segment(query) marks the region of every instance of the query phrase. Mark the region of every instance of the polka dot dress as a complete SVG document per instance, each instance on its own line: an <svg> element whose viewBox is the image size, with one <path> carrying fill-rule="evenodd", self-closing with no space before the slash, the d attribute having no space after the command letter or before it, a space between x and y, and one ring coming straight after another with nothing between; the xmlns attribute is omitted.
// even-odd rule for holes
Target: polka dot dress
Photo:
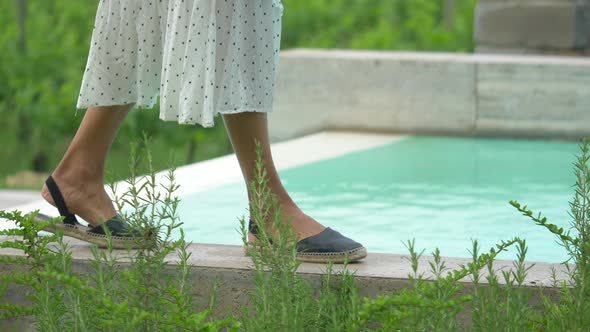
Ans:
<svg viewBox="0 0 590 332"><path fill-rule="evenodd" d="M93 32L88 59L77 104L78 109L96 106L121 105L135 103L135 107L152 108L160 95L160 119L167 121L176 121L182 124L199 124L205 127L213 127L215 115L250 111L271 113L279 56L282 17L284 8L280 0L100 0Z"/></svg>

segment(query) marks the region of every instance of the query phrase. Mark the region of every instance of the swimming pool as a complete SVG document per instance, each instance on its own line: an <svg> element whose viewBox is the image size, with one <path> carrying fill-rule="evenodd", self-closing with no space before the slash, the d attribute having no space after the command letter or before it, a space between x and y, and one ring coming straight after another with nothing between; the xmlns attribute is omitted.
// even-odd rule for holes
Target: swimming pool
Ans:
<svg viewBox="0 0 590 332"><path fill-rule="evenodd" d="M575 179L571 166L579 149L575 142L435 137L410 137L384 145L279 171L286 188L305 213L364 244L370 252L408 253L402 242L415 237L417 247L426 249L425 254L429 254L438 246L443 256L470 257L471 239L477 239L485 250L499 241L519 236L527 240L529 251L526 259L530 261L560 262L568 257L549 232L528 220L507 202L513 199L527 205L536 212L541 210L551 222L563 227L569 226L568 203L572 196ZM237 181L183 196L178 210L188 239L197 243L241 244L238 217L247 215L247 193L242 181ZM515 259L514 252L505 252L498 257L504 259Z"/></svg>

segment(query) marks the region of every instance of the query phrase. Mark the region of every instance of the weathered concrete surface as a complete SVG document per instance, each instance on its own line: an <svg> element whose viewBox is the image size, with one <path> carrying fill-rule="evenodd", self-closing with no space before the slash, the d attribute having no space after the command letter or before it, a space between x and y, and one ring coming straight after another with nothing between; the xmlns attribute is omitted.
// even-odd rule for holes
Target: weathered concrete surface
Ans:
<svg viewBox="0 0 590 332"><path fill-rule="evenodd" d="M590 48L590 22L588 14L590 10L590 1L586 0L480 0L477 6L475 18L475 38L479 51L496 48L524 48L528 50L578 50Z"/></svg>
<svg viewBox="0 0 590 332"><path fill-rule="evenodd" d="M244 256L242 247L236 246L193 244L189 248L191 255L189 262L193 268L189 278L195 287L195 310L203 310L207 308L214 291L213 282L217 283L216 303L214 315L221 318L228 313L238 314L249 302L253 284L253 268L251 260ZM410 286L408 274L412 271L406 255L369 253L368 257L361 262L348 265L348 269L356 275L355 280L361 296L375 297ZM557 289L552 287L551 268L556 268L558 280L566 280L567 276L564 266L556 264L536 263L528 262L533 265L524 284L528 287L545 286L545 293L552 297L557 296ZM92 255L87 244L78 240L68 239L74 258L73 269L76 274L87 274L92 272L90 261ZM323 264L303 263L298 271L315 286L319 287L326 268ZM2 301L18 304L24 302L25 288L11 286L7 295ZM443 257L448 268L456 268L471 261L466 259ZM426 277L432 277L427 263L433 258L424 255L420 260L419 272L424 272ZM128 261L128 254L123 251L117 251L116 256L122 269ZM512 261L497 261L494 266L498 270L512 269ZM0 249L0 256L21 256L22 252L10 249ZM11 273L17 266L6 264L0 264L0 273ZM175 255L170 255L166 260L171 263L170 274L174 269L174 264L179 258ZM464 292L468 292L473 286L467 277L464 281ZM467 325L470 317L466 312L460 319ZM539 296L532 298L534 304L539 304ZM336 264L334 271L340 271L342 267ZM486 272L482 270L482 279L486 276ZM480 281L485 284L485 278Z"/></svg>
<svg viewBox="0 0 590 332"><path fill-rule="evenodd" d="M475 52L481 54L520 55L537 55L556 56L579 57L590 56L590 48L583 50L575 50L543 49L544 50L536 49L532 49L521 47L502 47L492 46L481 45L477 46Z"/></svg>
<svg viewBox="0 0 590 332"><path fill-rule="evenodd" d="M478 64L477 133L495 135L499 133L507 135L543 132L550 135L566 136L570 133L587 133L590 125L590 69L586 66L572 65L532 64L490 63L482 62Z"/></svg>
<svg viewBox="0 0 590 332"><path fill-rule="evenodd" d="M188 251L192 254L188 262L192 266L198 269L253 271L253 265L250 258L244 255L242 246L207 244L190 244ZM356 277L381 278L395 280L407 280L408 275L411 271L411 266L407 260L408 255L378 253L369 253L368 257L360 262L349 264L348 270L355 273ZM556 268L558 278L564 281L567 276L565 269L561 264L552 264L540 262L529 262L533 265L525 282L526 286L552 286L551 268ZM74 261L82 266L88 265L89 261L93 259L89 243L69 238L65 238L71 250ZM325 265L312 263L302 263L298 271L304 274L321 275L325 274ZM453 257L443 257L448 268L456 268L471 261L470 259ZM420 261L419 272L431 278L428 263L432 258L428 256L423 256ZM126 250L114 250L114 256L119 263L129 263L129 257ZM21 256L24 254L19 250L4 248L0 250L0 256ZM494 266L499 269L508 269L512 267L512 261L497 260ZM178 261L178 256L174 253L167 257L166 261L172 264ZM334 272L342 270L342 265L335 265ZM0 241L7 239L7 237L1 237ZM482 270L482 276L486 275ZM464 282L470 282L467 278Z"/></svg>
<svg viewBox="0 0 590 332"><path fill-rule="evenodd" d="M41 198L40 192L29 191L21 190L0 190L0 209L3 209L23 204L37 200Z"/></svg>
<svg viewBox="0 0 590 332"><path fill-rule="evenodd" d="M472 54L418 53L369 51L294 49L282 52L277 87L274 112L269 115L269 128L274 141L285 140L321 130L339 129L410 134L437 134L467 136L474 135L578 139L583 136L590 136L590 59L553 56L519 56Z"/></svg>
<svg viewBox="0 0 590 332"><path fill-rule="evenodd" d="M269 115L271 136L278 139L288 139L324 129L351 129L355 130L446 133L455 132L470 132L474 127L475 114L474 103L475 74L473 64L460 61L460 57L449 54L424 54L364 51L294 49L282 52L275 99L276 111Z"/></svg>

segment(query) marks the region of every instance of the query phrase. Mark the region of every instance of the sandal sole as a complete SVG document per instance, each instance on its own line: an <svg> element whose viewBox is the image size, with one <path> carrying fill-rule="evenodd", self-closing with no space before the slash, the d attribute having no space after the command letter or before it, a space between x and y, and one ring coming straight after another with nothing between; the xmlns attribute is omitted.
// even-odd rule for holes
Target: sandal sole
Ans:
<svg viewBox="0 0 590 332"><path fill-rule="evenodd" d="M355 262L365 258L367 255L367 251L365 247L359 247L345 252L323 253L304 252L296 254L298 259L304 262L321 263L326 263L331 262L341 264L347 262Z"/></svg>
<svg viewBox="0 0 590 332"><path fill-rule="evenodd" d="M107 235L90 233L91 228L86 226L65 224L62 221L51 226L46 227L42 230L55 234L61 231L63 235L97 245L97 247L103 249L108 248ZM147 248L149 244L143 244L132 239L116 236L112 236L111 245L112 249L138 249ZM43 214L39 214L35 217L35 221L41 222L53 219L53 218Z"/></svg>
<svg viewBox="0 0 590 332"><path fill-rule="evenodd" d="M322 253L305 252L307 253L298 253L296 257L299 261L313 263L321 263L326 264L331 262L337 264L350 263L358 261L363 259L367 257L367 253L366 248L362 247L344 252ZM243 248L244 256L249 257L248 251L245 245Z"/></svg>
<svg viewBox="0 0 590 332"><path fill-rule="evenodd" d="M319 263L328 263L330 262L338 264L354 262L361 260L367 256L367 251L365 247L360 247L344 252L333 252L327 253L315 252L298 252L296 258L302 262ZM257 246L255 238L250 233L248 236L248 244L252 246ZM243 247L244 256L249 256L248 251L246 246Z"/></svg>

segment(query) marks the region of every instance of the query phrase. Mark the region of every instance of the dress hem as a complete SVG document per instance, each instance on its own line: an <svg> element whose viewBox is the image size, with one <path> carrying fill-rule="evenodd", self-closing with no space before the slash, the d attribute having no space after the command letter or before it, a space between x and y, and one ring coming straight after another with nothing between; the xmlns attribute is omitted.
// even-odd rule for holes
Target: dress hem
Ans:
<svg viewBox="0 0 590 332"><path fill-rule="evenodd" d="M215 125L214 121L204 121L200 122L196 121L183 121L178 118L174 116L160 114L159 119L163 121L173 122L177 122L178 124L185 125L200 125L205 128L210 128ZM214 112L214 118L221 114L233 114L249 112L270 113L274 110L270 109L231 109L229 110L219 110Z"/></svg>
<svg viewBox="0 0 590 332"><path fill-rule="evenodd" d="M99 107L118 106L134 104L133 109L153 109L156 103L139 103L135 101L122 101L124 102L102 104L92 103L87 104L83 103L78 103L76 106L76 110L85 109L92 107ZM200 125L205 128L210 128L215 125L214 121L205 121L201 122L195 121L183 121L174 115L164 115L160 113L159 119L163 121L172 122L177 122L183 125ZM230 109L214 111L213 116L216 117L220 114L234 114L248 112L269 113L273 112L273 108L267 109L237 108L239 109Z"/></svg>

